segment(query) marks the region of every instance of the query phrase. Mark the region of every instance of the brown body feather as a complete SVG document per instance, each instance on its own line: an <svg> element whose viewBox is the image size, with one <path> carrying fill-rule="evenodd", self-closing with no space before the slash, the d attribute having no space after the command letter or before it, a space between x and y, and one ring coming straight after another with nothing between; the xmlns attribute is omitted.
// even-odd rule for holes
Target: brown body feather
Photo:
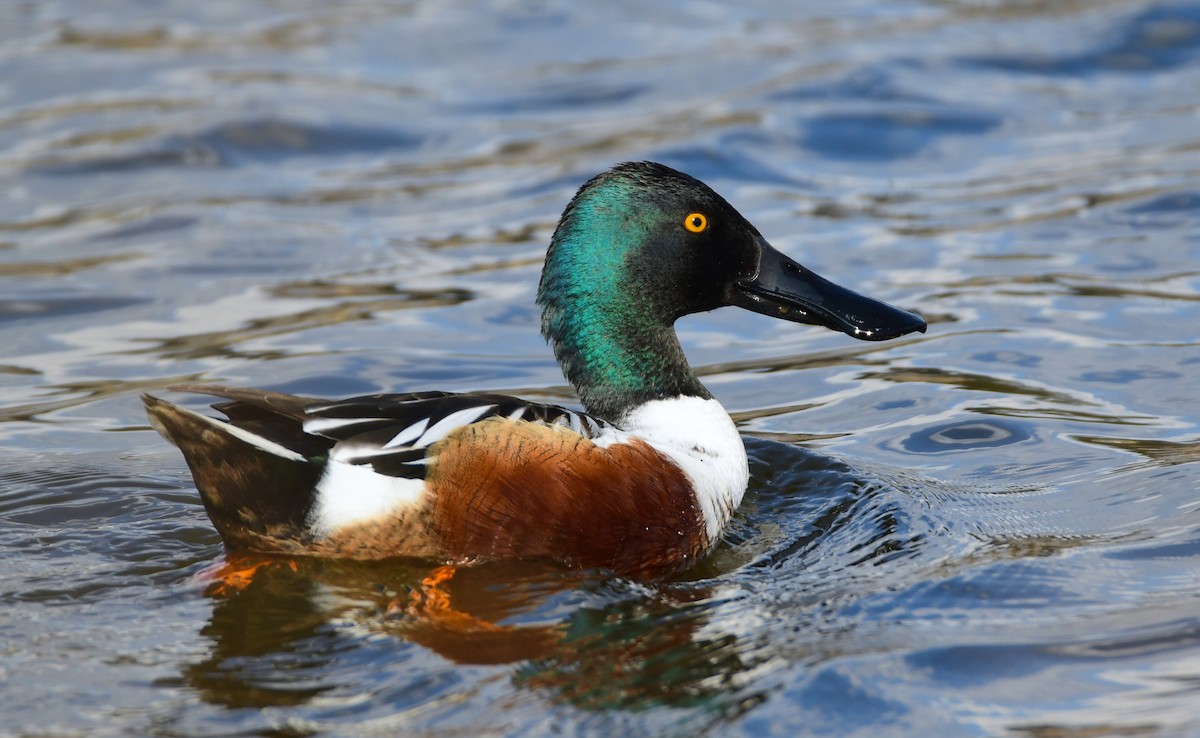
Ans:
<svg viewBox="0 0 1200 738"><path fill-rule="evenodd" d="M609 568L621 574L646 575L682 568L694 562L708 547L703 515L697 504L689 480L677 466L640 439L603 448L572 431L559 427L513 422L495 418L468 426L444 440L429 476L435 520L450 556L501 558L516 556L569 558L574 565Z"/></svg>
<svg viewBox="0 0 1200 738"><path fill-rule="evenodd" d="M307 536L307 517L323 466L306 460L287 459L258 448L224 430L221 423L145 394L143 398L152 425L165 437L180 448L192 473L206 510L228 548L278 552L301 552Z"/></svg>
<svg viewBox="0 0 1200 738"><path fill-rule="evenodd" d="M709 548L702 512L697 506L689 480L678 467L641 440L602 448L579 434L563 427L493 418L463 427L430 448L431 462L425 498L413 507L394 511L385 518L340 529L314 545L319 554L369 558L391 555L418 556L453 562L514 558L541 558L587 568L606 568L627 576L660 577L689 566Z"/></svg>

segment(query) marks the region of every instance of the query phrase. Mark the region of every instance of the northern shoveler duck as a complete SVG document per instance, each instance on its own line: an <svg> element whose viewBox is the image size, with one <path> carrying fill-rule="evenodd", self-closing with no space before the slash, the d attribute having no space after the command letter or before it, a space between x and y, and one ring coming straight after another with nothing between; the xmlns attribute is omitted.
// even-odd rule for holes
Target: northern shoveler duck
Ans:
<svg viewBox="0 0 1200 738"><path fill-rule="evenodd" d="M153 426L182 450L208 513L228 548L287 554L375 559L403 556L458 563L501 558L540 558L642 578L662 577L692 565L715 545L748 486L748 463L743 441L728 414L690 369L672 325L680 316L732 305L784 320L819 325L865 340L885 340L927 328L922 318L831 283L773 248L754 226L704 183L659 163L625 163L584 183L565 210L551 239L538 290L542 332L587 412L493 394L426 392L324 400L262 390L193 385L172 388L226 398L216 406L229 420L214 419L148 395L143 397Z"/></svg>

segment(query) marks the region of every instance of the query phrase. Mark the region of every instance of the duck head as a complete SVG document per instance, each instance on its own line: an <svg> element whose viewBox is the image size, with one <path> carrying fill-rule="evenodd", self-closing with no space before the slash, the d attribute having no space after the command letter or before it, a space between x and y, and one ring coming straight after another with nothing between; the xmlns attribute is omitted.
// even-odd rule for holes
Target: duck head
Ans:
<svg viewBox="0 0 1200 738"><path fill-rule="evenodd" d="M823 278L774 248L739 212L703 182L659 163L623 163L585 183L564 211L548 250L538 293L543 332L588 410L609 417L631 403L686 394L707 395L684 359L672 326L679 317L731 305L788 321L818 325L864 340L884 340L927 329L922 317L862 295Z"/></svg>

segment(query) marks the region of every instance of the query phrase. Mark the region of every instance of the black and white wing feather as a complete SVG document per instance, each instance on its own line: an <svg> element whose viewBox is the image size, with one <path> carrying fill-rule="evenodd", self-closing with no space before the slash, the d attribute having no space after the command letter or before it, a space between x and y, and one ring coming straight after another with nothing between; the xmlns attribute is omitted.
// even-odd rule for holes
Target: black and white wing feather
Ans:
<svg viewBox="0 0 1200 738"><path fill-rule="evenodd" d="M376 472L395 477L424 478L429 447L459 428L492 417L565 427L593 440L616 429L609 422L559 406L528 401L507 395L436 392L367 395L340 400L324 400L255 389L245 389L208 385L180 385L170 389L214 395L227 399L213 407L225 414L233 425L307 458L326 458L348 464L368 465Z"/></svg>
<svg viewBox="0 0 1200 738"><path fill-rule="evenodd" d="M585 414L554 405L532 402L509 396L489 394L461 394L437 392L425 392L405 395L373 395L305 406L304 432L335 441L329 452L332 459L350 464L369 464L377 472L393 476L423 477L429 447L460 427L493 417L565 427L589 438L595 438L614 426Z"/></svg>

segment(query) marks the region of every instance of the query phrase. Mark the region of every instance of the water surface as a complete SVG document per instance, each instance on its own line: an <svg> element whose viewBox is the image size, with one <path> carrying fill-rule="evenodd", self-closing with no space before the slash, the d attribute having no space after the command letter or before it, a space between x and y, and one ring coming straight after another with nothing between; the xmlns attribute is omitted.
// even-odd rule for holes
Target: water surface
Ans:
<svg viewBox="0 0 1200 738"><path fill-rule="evenodd" d="M0 7L0 450L0 735L810 735L1067 736L1200 734L1200 87L1200 5L1133 2L667 3L499 5L349 2L7 3ZM543 253L558 214L578 184L616 161L656 159L709 181L781 248L828 277L927 316L930 332L876 345L731 309L680 321L690 360L740 425L751 457L751 489L727 537L710 560L678 580L653 586L526 563L461 570L441 591L420 562L226 561L179 454L148 428L137 394L196 379L323 395L428 389L501 391L575 404L539 332L533 298ZM225 563L260 567L242 590L214 584L211 571Z"/></svg>

